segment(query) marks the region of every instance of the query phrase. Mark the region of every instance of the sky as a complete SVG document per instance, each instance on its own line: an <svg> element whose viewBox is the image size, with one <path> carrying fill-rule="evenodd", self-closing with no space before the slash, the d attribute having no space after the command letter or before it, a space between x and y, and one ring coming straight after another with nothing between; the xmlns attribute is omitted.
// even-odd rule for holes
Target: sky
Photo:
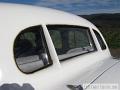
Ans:
<svg viewBox="0 0 120 90"><path fill-rule="evenodd" d="M0 2L6 2L15 3L28 4L38 6L40 6L52 8L65 11L79 15L95 14L98 13L120 13L120 0L0 0Z"/></svg>

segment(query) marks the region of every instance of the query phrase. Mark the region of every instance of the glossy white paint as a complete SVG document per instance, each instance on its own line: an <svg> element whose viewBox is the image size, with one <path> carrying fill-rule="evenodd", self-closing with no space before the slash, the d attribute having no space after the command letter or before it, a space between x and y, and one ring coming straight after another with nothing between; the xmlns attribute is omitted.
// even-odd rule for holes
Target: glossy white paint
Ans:
<svg viewBox="0 0 120 90"><path fill-rule="evenodd" d="M110 54L108 46L106 50L101 50L100 46L98 42L92 29L96 30L100 33L99 31L93 24L86 20L80 17L61 11L40 7L30 6L26 5L12 4L7 4L1 3L0 6L0 43L1 41L0 50L1 54L0 61L0 83L1 85L5 83L17 83L21 85L24 83L30 83L35 89L36 90L69 90L66 85L70 84L77 85L85 83L89 83L91 82L100 75L103 71L111 66L118 61L113 60ZM36 26L37 25L42 25L47 43L50 53L51 57L53 61L53 65L45 69L36 72L32 74L25 74L20 71L17 67L15 63L13 52L13 46L15 38L19 33L20 32L25 29L32 26ZM90 53L72 58L63 62L59 62L54 46L48 31L46 27L47 24L69 25L73 25L80 26L89 27L98 50L95 52Z"/></svg>
<svg viewBox="0 0 120 90"><path fill-rule="evenodd" d="M114 65L106 72L98 79L93 83L112 83L115 84L113 83L120 84L120 78L119 80L120 74L120 70L119 72L120 64L120 60L119 63L117 63ZM120 89L120 88L119 87L119 89Z"/></svg>
<svg viewBox="0 0 120 90"><path fill-rule="evenodd" d="M2 70L0 68L0 83L2 79Z"/></svg>

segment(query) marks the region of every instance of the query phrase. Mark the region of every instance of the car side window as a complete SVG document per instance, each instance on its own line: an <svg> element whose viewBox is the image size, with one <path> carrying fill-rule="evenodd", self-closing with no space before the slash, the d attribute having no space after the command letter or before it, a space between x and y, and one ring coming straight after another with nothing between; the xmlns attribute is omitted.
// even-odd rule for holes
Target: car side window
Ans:
<svg viewBox="0 0 120 90"><path fill-rule="evenodd" d="M106 46L102 38L99 33L95 30L93 30L95 34L100 45L102 50L105 50L106 48Z"/></svg>
<svg viewBox="0 0 120 90"><path fill-rule="evenodd" d="M41 33L42 29L41 31L39 26L39 28L37 27L31 27L33 28L28 28L24 30L21 32L20 33L16 38L14 44L14 54L16 62L17 65L22 72L26 73L30 73L43 68L52 64L52 63L47 52L46 47L44 42L43 37Z"/></svg>
<svg viewBox="0 0 120 90"><path fill-rule="evenodd" d="M96 50L95 44L94 43L92 37L88 28L76 26L62 25L47 25L47 27L49 31L54 45L57 53L58 54L58 58L61 60L64 60L68 58L83 54L91 52Z"/></svg>

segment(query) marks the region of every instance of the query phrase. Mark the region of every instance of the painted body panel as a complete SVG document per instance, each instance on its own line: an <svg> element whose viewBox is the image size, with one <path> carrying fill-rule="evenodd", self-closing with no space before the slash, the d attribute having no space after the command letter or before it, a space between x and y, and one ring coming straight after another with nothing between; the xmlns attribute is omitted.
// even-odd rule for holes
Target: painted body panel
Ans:
<svg viewBox="0 0 120 90"><path fill-rule="evenodd" d="M120 74L119 69L120 65L120 61L117 63L111 68L101 76L93 83L111 83L120 84L120 79L119 78Z"/></svg>
<svg viewBox="0 0 120 90"><path fill-rule="evenodd" d="M46 8L29 6L25 5L11 4L5 4L1 3L0 6L0 38L1 36L0 41L1 42L0 49L1 54L0 61L0 85L3 85L4 83L13 84L11 83L16 83L22 86L25 83L29 83L36 90L69 90L68 86L66 85L73 84L77 85L85 83L90 83L105 70L114 65L117 61L113 59L112 58L109 51L108 46L106 50L101 50L100 46L92 30L93 28L101 34L99 31L93 24L86 20L80 17L64 12L56 10ZM43 28L43 30L48 47L53 63L50 67L43 69L31 74L25 74L20 71L17 67L15 61L13 53L13 47L14 41L16 37L19 33L20 32L25 29L32 26L36 26L37 25L41 25ZM70 59L65 61L61 62L59 60L49 33L47 28L46 25L54 25L52 24L65 25L72 25L88 27L90 30L96 45L97 49L97 51L79 56Z"/></svg>

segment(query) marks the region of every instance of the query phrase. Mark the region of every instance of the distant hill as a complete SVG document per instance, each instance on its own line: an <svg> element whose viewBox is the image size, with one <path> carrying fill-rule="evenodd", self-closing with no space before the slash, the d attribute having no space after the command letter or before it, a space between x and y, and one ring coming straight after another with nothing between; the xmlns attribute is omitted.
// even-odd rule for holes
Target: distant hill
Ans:
<svg viewBox="0 0 120 90"><path fill-rule="evenodd" d="M102 13L104 14L99 14L85 15L78 15L80 16L87 19L88 20L95 24L100 30L103 34L110 48L120 48L120 13L110 14L106 14Z"/></svg>
<svg viewBox="0 0 120 90"><path fill-rule="evenodd" d="M84 18L85 18L95 24L96 26L101 27L119 27L120 29L120 13L117 13L113 14L99 14L85 15L79 15Z"/></svg>

